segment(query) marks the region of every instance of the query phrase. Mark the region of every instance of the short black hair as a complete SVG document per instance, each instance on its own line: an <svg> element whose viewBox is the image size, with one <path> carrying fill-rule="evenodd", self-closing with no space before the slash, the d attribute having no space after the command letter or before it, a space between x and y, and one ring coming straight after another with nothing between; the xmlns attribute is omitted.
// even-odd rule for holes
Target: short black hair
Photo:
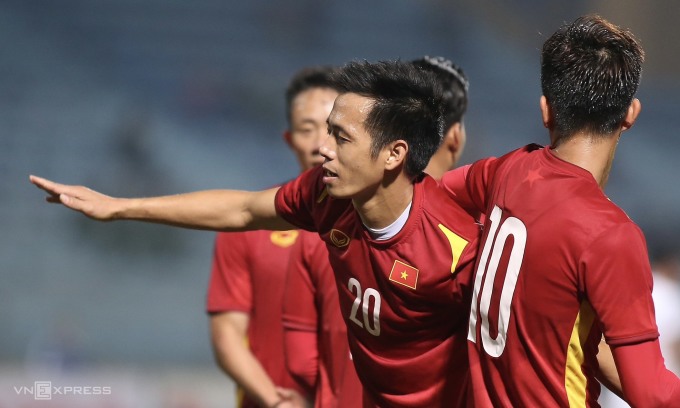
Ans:
<svg viewBox="0 0 680 408"><path fill-rule="evenodd" d="M331 79L333 71L337 68L330 66L312 66L301 69L297 72L290 81L285 93L286 101L286 112L288 124L291 125L291 117L293 100L300 94L308 90L316 88L326 88L335 90L335 86Z"/></svg>
<svg viewBox="0 0 680 408"><path fill-rule="evenodd" d="M446 131L455 124L461 122L468 105L468 97L469 81L462 69L450 60L439 56L435 57L427 56L412 61L413 64L422 69L433 71L438 77L442 88L444 116L444 126Z"/></svg>
<svg viewBox="0 0 680 408"><path fill-rule="evenodd" d="M340 68L333 76L336 89L341 93L354 93L369 98L374 101L365 121L364 125L371 137L371 155L376 158L381 149L396 140L405 140L410 148L405 162L405 171L408 176L415 177L423 171L442 141L444 127L443 112L443 95L436 76L432 71L420 69L410 62L403 62L398 60L371 63L366 61L353 61Z"/></svg>
<svg viewBox="0 0 680 408"><path fill-rule="evenodd" d="M541 60L541 78L542 92L553 111L554 127L558 140L568 138L580 131L590 131L599 134L611 134L620 126L639 86L644 58L644 53L638 41L629 31L619 28L598 15L586 15L569 24L564 25L544 43Z"/></svg>

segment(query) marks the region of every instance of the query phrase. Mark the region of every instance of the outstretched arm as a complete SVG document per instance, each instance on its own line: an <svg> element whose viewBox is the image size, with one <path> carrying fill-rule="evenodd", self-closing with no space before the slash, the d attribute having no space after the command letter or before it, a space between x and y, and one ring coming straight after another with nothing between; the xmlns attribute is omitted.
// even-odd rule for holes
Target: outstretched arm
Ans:
<svg viewBox="0 0 680 408"><path fill-rule="evenodd" d="M210 190L167 196L144 198L116 198L104 195L83 186L65 185L35 176L30 176L30 181L38 187L48 193L47 202L60 203L91 218L102 221L121 220L134 220L172 225L186 228L225 231L237 231L261 229L286 230L294 228L277 215L275 207L275 196L278 188L255 192L231 190Z"/></svg>

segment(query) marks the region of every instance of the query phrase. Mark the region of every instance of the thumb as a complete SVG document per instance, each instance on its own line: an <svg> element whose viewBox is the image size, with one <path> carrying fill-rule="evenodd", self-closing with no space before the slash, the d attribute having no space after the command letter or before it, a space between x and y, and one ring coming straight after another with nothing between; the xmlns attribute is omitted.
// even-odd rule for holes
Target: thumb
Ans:
<svg viewBox="0 0 680 408"><path fill-rule="evenodd" d="M277 394L283 399L290 399L293 397L293 393L292 390L285 388L280 387L276 387Z"/></svg>

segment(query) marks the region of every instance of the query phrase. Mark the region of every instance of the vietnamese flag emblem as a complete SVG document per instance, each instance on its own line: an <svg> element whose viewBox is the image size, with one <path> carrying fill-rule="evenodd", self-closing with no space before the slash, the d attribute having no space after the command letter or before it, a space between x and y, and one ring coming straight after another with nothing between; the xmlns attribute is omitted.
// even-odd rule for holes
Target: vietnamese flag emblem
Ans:
<svg viewBox="0 0 680 408"><path fill-rule="evenodd" d="M408 287L415 290L417 285L419 270L401 261L395 260L391 271L388 279L394 282Z"/></svg>

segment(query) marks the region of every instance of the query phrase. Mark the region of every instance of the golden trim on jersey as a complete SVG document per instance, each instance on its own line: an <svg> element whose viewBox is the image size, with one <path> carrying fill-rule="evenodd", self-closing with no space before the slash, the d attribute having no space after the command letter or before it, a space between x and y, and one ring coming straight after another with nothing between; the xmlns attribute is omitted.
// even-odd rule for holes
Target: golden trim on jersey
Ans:
<svg viewBox="0 0 680 408"><path fill-rule="evenodd" d="M327 188L324 188L321 193L318 197L316 201L317 204L319 204L328 196L328 192Z"/></svg>
<svg viewBox="0 0 680 408"><path fill-rule="evenodd" d="M444 234L448 240L451 248L452 254L452 260L451 273L454 273L461 255L468 243L469 242L458 235L441 224L439 224L438 227Z"/></svg>
<svg viewBox="0 0 680 408"><path fill-rule="evenodd" d="M350 239L345 233L339 230L335 229L331 229L329 236L331 243L335 246L339 248L343 248L349 245Z"/></svg>
<svg viewBox="0 0 680 408"><path fill-rule="evenodd" d="M588 302L584 300L581 304L580 309L575 321L566 353L565 382L565 387L569 403L569 407L586 407L586 396L587 379L582 370L582 366L585 360L583 347L587 340L595 318L595 314L592 308Z"/></svg>
<svg viewBox="0 0 680 408"><path fill-rule="evenodd" d="M270 235L270 239L273 244L280 247L285 248L292 246L295 242L300 232L296 230L289 230L287 231L272 231Z"/></svg>
<svg viewBox="0 0 680 408"><path fill-rule="evenodd" d="M398 260L395 260L389 276L389 280L391 281L410 288L415 290L417 286L419 271L418 269L412 266Z"/></svg>

